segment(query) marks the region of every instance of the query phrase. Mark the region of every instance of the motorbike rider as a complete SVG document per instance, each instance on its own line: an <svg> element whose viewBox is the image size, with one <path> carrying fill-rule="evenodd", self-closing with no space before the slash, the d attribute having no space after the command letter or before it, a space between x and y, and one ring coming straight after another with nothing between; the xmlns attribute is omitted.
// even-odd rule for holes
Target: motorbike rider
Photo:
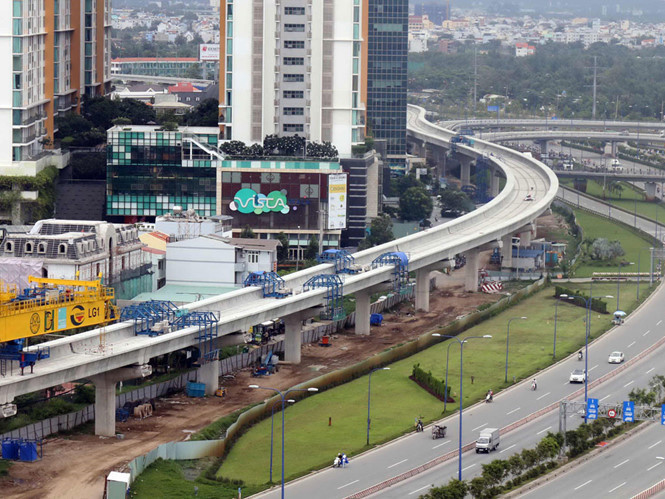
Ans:
<svg viewBox="0 0 665 499"><path fill-rule="evenodd" d="M493 390L491 389L489 389L486 395L486 402L491 402L493 399Z"/></svg>
<svg viewBox="0 0 665 499"><path fill-rule="evenodd" d="M417 418L416 427L416 431L418 432L422 432L423 430L423 424L421 418Z"/></svg>
<svg viewBox="0 0 665 499"><path fill-rule="evenodd" d="M583 353L581 349L578 353L578 360L582 360L583 358Z"/></svg>
<svg viewBox="0 0 665 499"><path fill-rule="evenodd" d="M535 377L532 381L531 387L534 392L537 388L537 383Z"/></svg>

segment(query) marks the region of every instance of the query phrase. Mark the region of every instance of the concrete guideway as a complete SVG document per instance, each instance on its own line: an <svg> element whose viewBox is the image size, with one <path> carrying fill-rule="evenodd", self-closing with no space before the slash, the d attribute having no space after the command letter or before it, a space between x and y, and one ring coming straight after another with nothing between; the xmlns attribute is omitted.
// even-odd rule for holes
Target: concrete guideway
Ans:
<svg viewBox="0 0 665 499"><path fill-rule="evenodd" d="M542 118L536 119L531 118L527 119L519 118L515 119L509 118L500 118L498 121L495 117L486 119L453 120L441 122L441 126L456 131L469 128L473 129L481 127L485 128L518 127L529 127L533 128L548 127L552 128L557 127L591 128L616 129L654 129L665 130L665 123L655 122L619 121L597 120L553 119Z"/></svg>
<svg viewBox="0 0 665 499"><path fill-rule="evenodd" d="M376 257L387 252L405 252L409 257L409 271L417 271L417 280L428 279L429 270L461 253L469 252L483 246L510 239L514 232L529 231L535 218L547 210L556 194L558 182L551 170L541 163L505 147L478 140L473 148L459 145L459 150L473 157L483 154L505 173L507 180L506 187L495 199L473 212L442 225L355 254L356 263L367 268ZM10 403L16 396L78 379L87 378L127 366L144 365L155 356L198 345L198 327L190 327L156 337L134 336L133 322L124 322L46 343L51 349L51 357L38 365L34 374L23 376L16 375L0 378L0 405ZM294 290L295 294L282 299L263 298L260 288L246 288L190 304L185 308L192 310L220 312L219 335L230 337L258 323L281 316L291 325L286 332L286 360L300 362L300 323L287 319L292 315L318 308L323 304L326 289L321 288L301 293L302 286L309 278L322 273L333 273L333 264L322 264L284 277L286 286ZM409 134L442 147L449 147L449 138L455 134L425 121L425 109L410 106L408 110ZM344 277L344 294L362 293L392 280L393 267L381 267ZM417 283L419 307L425 310L429 301L429 287ZM467 272L472 274L470 281L476 281L476 258L467 259ZM115 408L100 406L96 409L106 411L108 418ZM534 202L523 202L527 193L536 197Z"/></svg>

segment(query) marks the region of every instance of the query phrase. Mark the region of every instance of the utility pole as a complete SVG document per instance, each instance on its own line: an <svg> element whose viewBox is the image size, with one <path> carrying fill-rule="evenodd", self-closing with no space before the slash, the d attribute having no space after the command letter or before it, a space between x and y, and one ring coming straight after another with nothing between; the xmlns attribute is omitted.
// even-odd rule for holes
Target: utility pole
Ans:
<svg viewBox="0 0 665 499"><path fill-rule="evenodd" d="M477 83L478 79L477 66L477 47L474 47L474 80L473 107L474 119L476 116L477 92Z"/></svg>
<svg viewBox="0 0 665 499"><path fill-rule="evenodd" d="M594 56L594 64L593 71L594 69L593 78L593 94L592 115L592 120L595 120L596 116L596 98L597 76L597 56Z"/></svg>

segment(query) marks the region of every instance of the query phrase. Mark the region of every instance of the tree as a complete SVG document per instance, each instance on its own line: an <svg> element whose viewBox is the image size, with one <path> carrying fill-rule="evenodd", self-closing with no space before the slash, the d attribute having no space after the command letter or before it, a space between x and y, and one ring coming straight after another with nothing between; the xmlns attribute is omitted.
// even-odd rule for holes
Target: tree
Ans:
<svg viewBox="0 0 665 499"><path fill-rule="evenodd" d="M482 465L483 470L482 475L490 485L494 486L495 485L500 485L503 481L508 471L509 467L507 461L496 459L487 464Z"/></svg>
<svg viewBox="0 0 665 499"><path fill-rule="evenodd" d="M280 263L288 260L289 241L288 238L284 232L280 232L277 236L277 240L281 243L281 246L278 246L277 251L277 258Z"/></svg>
<svg viewBox="0 0 665 499"><path fill-rule="evenodd" d="M510 473L515 477L521 474L524 467L524 463L519 453L514 453L508 460L508 465Z"/></svg>
<svg viewBox="0 0 665 499"><path fill-rule="evenodd" d="M469 491L469 486L464 480L452 479L446 485L432 488L427 494L420 496L423 499L463 499Z"/></svg>
<svg viewBox="0 0 665 499"><path fill-rule="evenodd" d="M304 252L304 260L313 260L317 258L319 247L319 243L317 235L312 235L309 240L308 245Z"/></svg>
<svg viewBox="0 0 665 499"><path fill-rule="evenodd" d="M442 190L439 196L440 203L442 207L442 216L446 210L453 211L461 214L466 213L475 209L475 206L472 200L463 192L450 187Z"/></svg>
<svg viewBox="0 0 665 499"><path fill-rule="evenodd" d="M364 240L359 244L359 249L366 249L372 247L394 240L394 235L392 231L393 224L389 216L384 214L372 220L369 228L367 229L368 233Z"/></svg>
<svg viewBox="0 0 665 499"><path fill-rule="evenodd" d="M401 197L405 191L412 187L417 187L424 188L425 186L420 180L416 179L415 174L409 174L397 179L394 184L396 193L396 195Z"/></svg>
<svg viewBox="0 0 665 499"><path fill-rule="evenodd" d="M190 126L212 126L216 127L218 125L219 103L217 99L211 98L203 101L195 107L189 110L183 117L183 122Z"/></svg>
<svg viewBox="0 0 665 499"><path fill-rule="evenodd" d="M487 479L483 476L479 476L472 479L469 485L469 491L474 498L483 498L486 489L490 488L490 484L487 483Z"/></svg>
<svg viewBox="0 0 665 499"><path fill-rule="evenodd" d="M623 250L619 241L609 241L604 238L596 238L591 245L591 255L593 259L601 260L605 261L612 260L617 257L622 256L626 253Z"/></svg>
<svg viewBox="0 0 665 499"><path fill-rule="evenodd" d="M256 238L256 236L252 229L249 225L245 225L242 230L240 236L242 238Z"/></svg>
<svg viewBox="0 0 665 499"><path fill-rule="evenodd" d="M192 64L185 72L183 76L186 78L191 79L202 79L203 75L202 67L201 64L196 63L198 64Z"/></svg>
<svg viewBox="0 0 665 499"><path fill-rule="evenodd" d="M544 437L539 443L536 448L536 451L541 461L545 461L552 458L556 457L559 451L559 445L554 438L548 437Z"/></svg>
<svg viewBox="0 0 665 499"><path fill-rule="evenodd" d="M411 187L404 192L399 201L400 212L400 217L404 220L410 221L413 220L420 220L426 218L431 214L433 206L432 201L426 190L420 187Z"/></svg>

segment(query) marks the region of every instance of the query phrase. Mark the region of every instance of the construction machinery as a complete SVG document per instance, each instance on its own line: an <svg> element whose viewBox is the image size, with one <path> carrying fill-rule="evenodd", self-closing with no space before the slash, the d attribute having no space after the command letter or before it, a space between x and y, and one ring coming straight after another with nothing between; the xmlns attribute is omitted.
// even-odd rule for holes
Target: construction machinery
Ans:
<svg viewBox="0 0 665 499"><path fill-rule="evenodd" d="M408 266L409 258L407 254L403 252L389 252L381 255L372 261L372 268L377 268L383 266L393 266L394 270L392 274L393 278L393 288L395 292L402 293L406 291L409 280L409 275Z"/></svg>
<svg viewBox="0 0 665 499"><path fill-rule="evenodd" d="M114 289L102 286L101 279L92 281L42 278L30 276L28 281L34 285L19 291L16 286L0 283L0 375L6 375L8 361L18 361L22 374L24 368L30 366L32 370L36 361L49 357L49 348L25 350L28 338L42 335L62 332L80 328L103 325L116 320L118 314L114 303Z"/></svg>
<svg viewBox="0 0 665 499"><path fill-rule="evenodd" d="M355 263L355 259L348 251L341 249L330 249L323 251L317 258L318 263L334 263L335 273L341 273L356 274L362 272L362 266Z"/></svg>
<svg viewBox="0 0 665 499"><path fill-rule="evenodd" d="M263 292L263 297L285 298L293 293L292 289L286 287L285 282L276 272L257 271L249 274L244 281L244 287L253 286L261 287Z"/></svg>

